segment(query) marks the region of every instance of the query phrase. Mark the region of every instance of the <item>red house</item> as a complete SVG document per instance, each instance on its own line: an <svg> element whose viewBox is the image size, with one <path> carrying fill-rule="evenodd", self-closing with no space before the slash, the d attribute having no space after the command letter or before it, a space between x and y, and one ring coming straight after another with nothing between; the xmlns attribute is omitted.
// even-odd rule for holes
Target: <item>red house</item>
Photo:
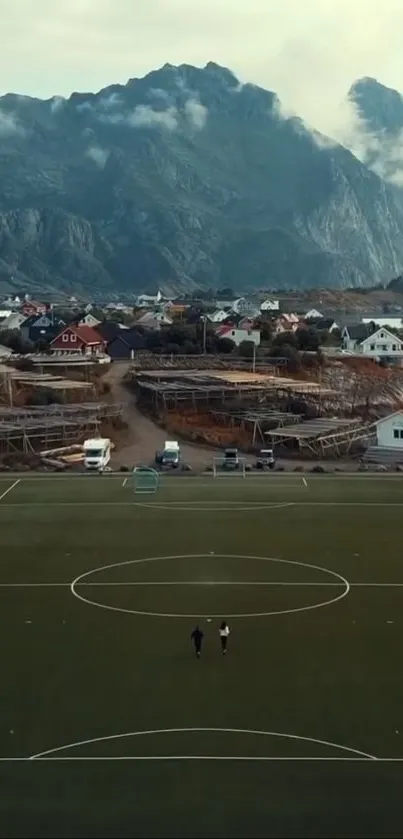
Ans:
<svg viewBox="0 0 403 839"><path fill-rule="evenodd" d="M21 312L27 317L31 317L32 315L36 315L40 316L41 314L45 314L47 310L47 305L44 303L39 303L33 300L25 301L21 308Z"/></svg>
<svg viewBox="0 0 403 839"><path fill-rule="evenodd" d="M101 355L106 352L106 342L100 334L92 327L83 325L81 326L68 326L51 341L50 346L51 352L55 354L81 354L86 356Z"/></svg>

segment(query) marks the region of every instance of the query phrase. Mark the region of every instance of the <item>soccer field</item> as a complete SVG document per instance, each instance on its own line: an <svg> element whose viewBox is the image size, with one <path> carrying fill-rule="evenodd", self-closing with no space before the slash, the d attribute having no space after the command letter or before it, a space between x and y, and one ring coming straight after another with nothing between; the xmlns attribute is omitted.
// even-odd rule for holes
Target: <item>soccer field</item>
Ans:
<svg viewBox="0 0 403 839"><path fill-rule="evenodd" d="M0 837L237 837L402 836L403 721L402 629L403 625L402 476L302 476L296 473L221 477L163 476L156 495L136 495L126 475L0 477L0 622L1 628ZM205 634L201 660L195 658L189 635L197 622ZM231 629L227 656L221 654L217 626L225 618Z"/></svg>

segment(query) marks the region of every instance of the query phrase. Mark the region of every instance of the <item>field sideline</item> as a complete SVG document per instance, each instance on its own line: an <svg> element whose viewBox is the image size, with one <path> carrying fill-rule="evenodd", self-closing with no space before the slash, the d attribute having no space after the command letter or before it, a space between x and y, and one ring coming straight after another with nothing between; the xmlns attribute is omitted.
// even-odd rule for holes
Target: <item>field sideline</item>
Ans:
<svg viewBox="0 0 403 839"><path fill-rule="evenodd" d="M403 744L401 643L403 619L403 571L401 555L403 484L402 475L316 475L293 473L220 477L164 476L155 495L135 495L129 474L102 475L0 475L0 589L1 663L0 776L3 794L0 806L0 836L134 836L138 837L395 836L400 833ZM205 635L201 661L195 659L189 634L198 621ZM221 656L217 628L223 618L231 627L228 656Z"/></svg>

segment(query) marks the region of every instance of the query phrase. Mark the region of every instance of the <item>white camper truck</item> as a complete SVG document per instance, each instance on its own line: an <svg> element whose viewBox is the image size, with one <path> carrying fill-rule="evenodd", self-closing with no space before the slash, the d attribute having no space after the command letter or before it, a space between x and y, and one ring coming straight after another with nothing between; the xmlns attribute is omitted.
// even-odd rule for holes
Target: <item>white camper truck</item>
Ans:
<svg viewBox="0 0 403 839"><path fill-rule="evenodd" d="M102 472L109 463L111 456L111 440L108 438L93 438L85 440L83 445L84 453L84 465L86 470L89 470Z"/></svg>

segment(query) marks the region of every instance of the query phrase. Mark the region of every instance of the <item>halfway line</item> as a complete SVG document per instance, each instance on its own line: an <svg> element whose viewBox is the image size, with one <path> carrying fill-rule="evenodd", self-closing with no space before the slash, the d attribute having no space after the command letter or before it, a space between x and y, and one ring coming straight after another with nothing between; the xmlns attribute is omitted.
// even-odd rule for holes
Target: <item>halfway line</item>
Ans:
<svg viewBox="0 0 403 839"><path fill-rule="evenodd" d="M344 587L345 583L339 582L293 582L271 581L125 581L106 581L104 582L77 582L76 587L130 587L153 586L255 586L280 587ZM54 587L71 587L71 581L67 582L18 582L0 583L0 588L31 588ZM359 582L353 583L349 583L350 588L370 587L379 588L398 588L403 587L403 583L391 582Z"/></svg>

